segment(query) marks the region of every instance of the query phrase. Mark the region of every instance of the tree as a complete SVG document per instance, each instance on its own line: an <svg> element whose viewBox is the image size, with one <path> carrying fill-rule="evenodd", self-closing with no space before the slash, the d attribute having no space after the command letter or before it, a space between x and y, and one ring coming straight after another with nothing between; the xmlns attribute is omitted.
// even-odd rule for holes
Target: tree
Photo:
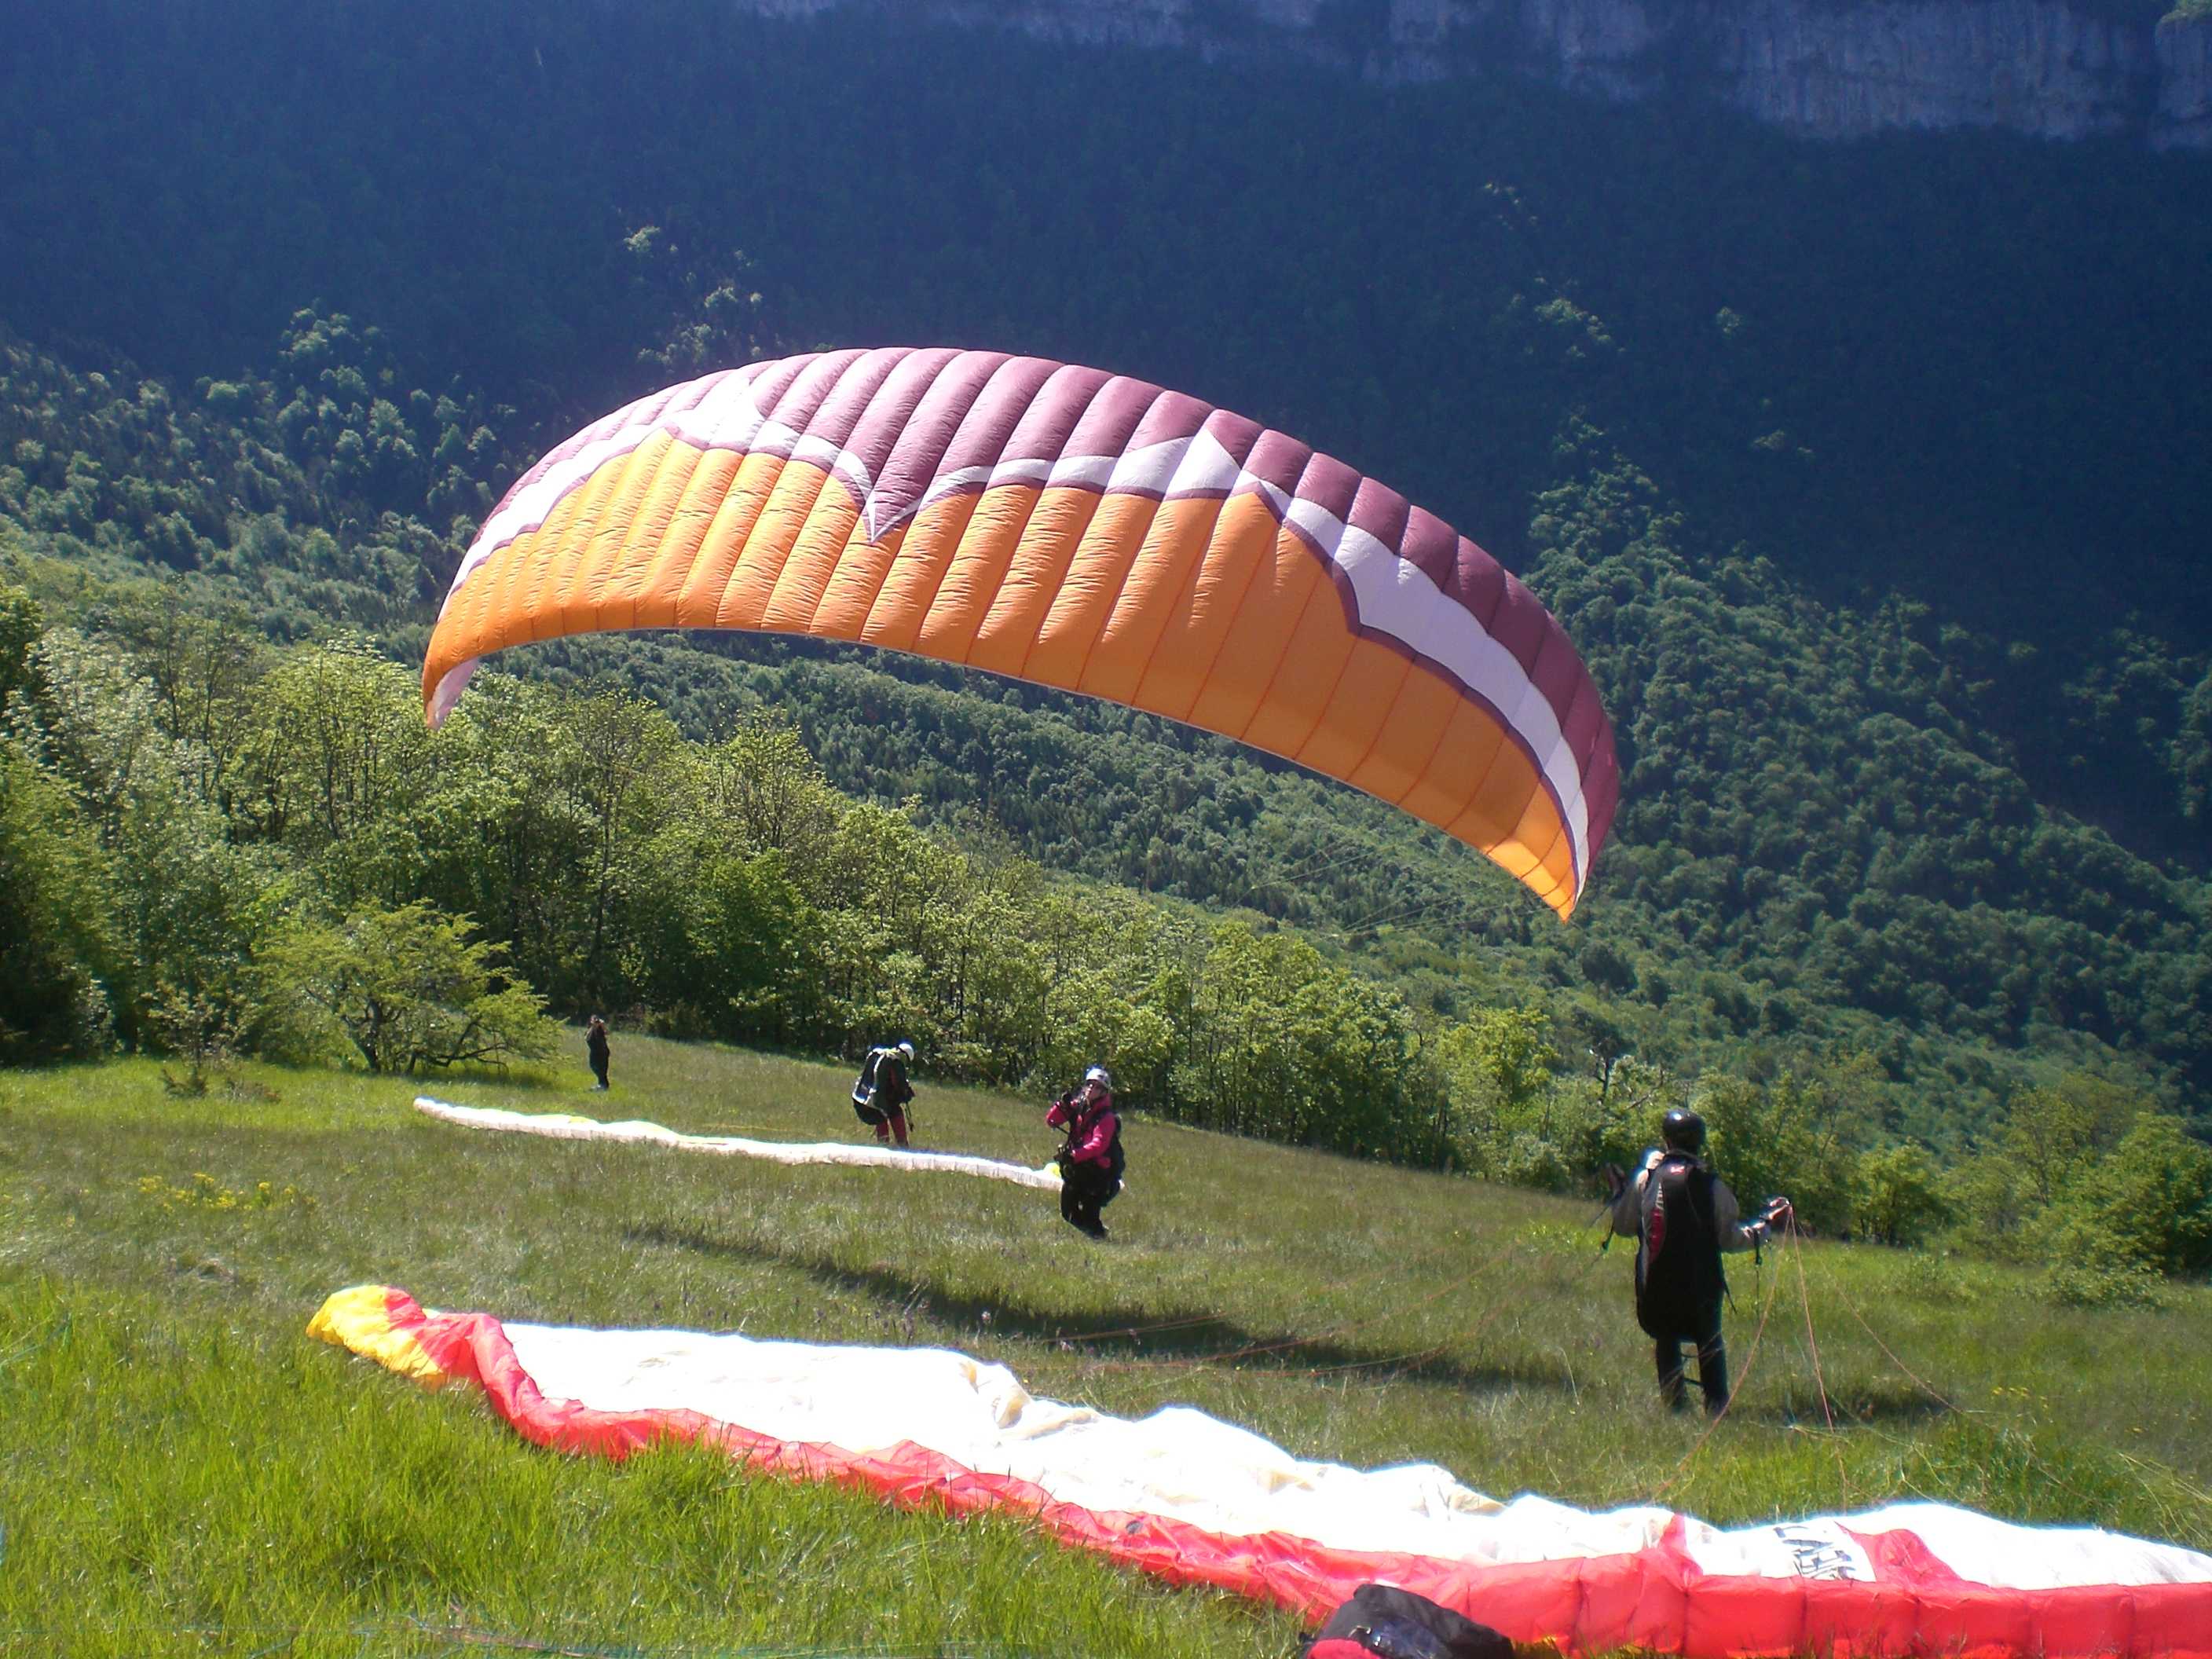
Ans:
<svg viewBox="0 0 2212 1659"><path fill-rule="evenodd" d="M1711 1159L1747 1208L1754 1208L1769 1195L1785 1194L1809 1228L1823 1232L1842 1232L1849 1225L1853 1160L1818 1118L1819 1091L1787 1073L1765 1089L1741 1079L1723 1078L1708 1082L1697 1098L1696 1106L1709 1125Z"/></svg>
<svg viewBox="0 0 2212 1659"><path fill-rule="evenodd" d="M116 945L106 992L119 1032L128 1042L160 1036L143 1029L142 1017L151 1003L179 995L205 1003L226 1018L237 1018L247 1001L246 968L270 915L287 902L277 865L260 850L234 844L222 811L198 791L205 768L199 747L162 731L153 688L112 647L70 630L50 629L33 652L39 688L14 710L13 725L26 751L44 762L46 774L66 787L106 853L100 910L113 925Z"/></svg>
<svg viewBox="0 0 2212 1659"><path fill-rule="evenodd" d="M1601 1101L1609 1097L1617 1066L1631 1056L1636 1042L1631 1026L1611 1009L1588 1000L1577 1000L1571 1006L1562 1023L1562 1037L1589 1059L1599 1085ZM1585 951L1583 959L1586 970L1595 947Z"/></svg>
<svg viewBox="0 0 2212 1659"><path fill-rule="evenodd" d="M369 903L399 903L422 890L426 860L411 822L434 787L437 763L411 678L358 636L341 636L292 653L262 681L254 698L256 729L239 764L240 813L249 830L315 866L326 902L339 911Z"/></svg>
<svg viewBox="0 0 2212 1659"><path fill-rule="evenodd" d="M2148 1103L2130 1091L2092 1076L2075 1073L2055 1087L2031 1089L2014 1097L2005 1111L2002 1133L2003 1144L2029 1176L2038 1200L2050 1204L2094 1157L2116 1146Z"/></svg>
<svg viewBox="0 0 2212 1659"><path fill-rule="evenodd" d="M2060 1209L2069 1217L2087 1221L2090 1236L2116 1240L2126 1257L2168 1274L2192 1273L2212 1267L2212 1149L2191 1138L2178 1118L2148 1114L2103 1158L2080 1176Z"/></svg>
<svg viewBox="0 0 2212 1659"><path fill-rule="evenodd" d="M2177 781L2181 817L2193 825L2212 821L2212 671L2209 671L2186 695L2179 728L2170 746L2169 769Z"/></svg>
<svg viewBox="0 0 2212 1659"><path fill-rule="evenodd" d="M1174 1029L1158 1011L1126 995L1111 968L1100 968L1063 975L1051 983L1044 1009L1044 1039L1033 1073L1036 1083L1045 1091L1069 1088L1091 1064L1106 1064L1115 1078L1116 1098L1133 1104L1157 1102L1174 1044Z"/></svg>
<svg viewBox="0 0 2212 1659"><path fill-rule="evenodd" d="M568 785L590 840L587 860L577 877L586 903L582 960L585 994L600 1002L619 989L619 963L627 945L632 900L655 877L641 854L669 821L696 798L687 774L690 762L672 722L659 707L626 692L602 691L577 699L563 714L576 745Z"/></svg>
<svg viewBox="0 0 2212 1659"><path fill-rule="evenodd" d="M549 1054L558 1041L558 1029L544 1016L542 1000L526 983L502 973L498 946L472 939L474 925L416 902L394 910L362 909L335 927L309 923L293 926L265 954L265 1034L274 1046L298 1052L343 1043L373 1073L410 1072L465 1063L495 1065Z"/></svg>
<svg viewBox="0 0 2212 1659"><path fill-rule="evenodd" d="M749 718L704 755L705 805L710 815L730 824L742 847L750 851L780 851L799 868L828 836L838 816L838 797L827 783L821 768L787 717L770 711Z"/></svg>
<svg viewBox="0 0 2212 1659"><path fill-rule="evenodd" d="M1549 1037L1549 1017L1538 1008L1522 1007L1486 1010L1447 1035L1443 1046L1448 1066L1453 1069L1463 1101L1472 1099L1493 1123L1510 1127L1521 1127L1549 1090L1559 1054ZM1539 1132L1548 1134L1547 1119L1539 1126Z"/></svg>
<svg viewBox="0 0 2212 1659"><path fill-rule="evenodd" d="M108 1045L113 1024L106 986L114 975L118 941L109 907L110 871L105 853L67 793L0 741L0 1064L15 1065L96 1054Z"/></svg>
<svg viewBox="0 0 2212 1659"><path fill-rule="evenodd" d="M243 608L232 604L209 616L194 608L190 592L179 580L135 585L118 602L115 629L152 687L160 725L172 739L191 745L197 789L207 800L228 808L232 773L254 722L253 694L270 665L268 644Z"/></svg>
<svg viewBox="0 0 2212 1659"><path fill-rule="evenodd" d="M36 603L20 589L0 584L0 729L3 729L10 702L20 690L33 688L35 671L32 653L43 629L43 616Z"/></svg>
<svg viewBox="0 0 2212 1659"><path fill-rule="evenodd" d="M638 895L631 953L623 963L623 978L642 993L661 1028L678 1035L785 1041L812 1018L820 958L815 945L823 925L787 877L781 853L744 854L710 849L694 858L665 854L649 860L663 871L683 872L682 878L647 883Z"/></svg>
<svg viewBox="0 0 2212 1659"><path fill-rule="evenodd" d="M565 717L572 700L557 687L528 684L501 674L480 673L459 708L435 735L433 790L422 811L428 864L419 896L448 913L470 915L509 950L514 971L546 993L553 1006L577 1009L587 996L581 967L591 898L578 878L592 848L591 826L568 785L580 764L576 738ZM647 884L664 894L673 883Z"/></svg>

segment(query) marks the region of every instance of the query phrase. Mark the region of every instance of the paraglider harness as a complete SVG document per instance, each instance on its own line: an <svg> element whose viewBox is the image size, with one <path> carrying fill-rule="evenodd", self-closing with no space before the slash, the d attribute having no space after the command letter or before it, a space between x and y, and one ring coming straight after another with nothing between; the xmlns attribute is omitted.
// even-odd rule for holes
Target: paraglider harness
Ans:
<svg viewBox="0 0 2212 1659"><path fill-rule="evenodd" d="M885 1045L872 1048L866 1056L852 1094L852 1103L856 1115L863 1123L872 1127L885 1123L885 1111L876 1105L879 1087L878 1079L881 1066L885 1059L900 1054L896 1045ZM896 1103L889 1109L902 1111L912 1097L910 1091L906 1100Z"/></svg>
<svg viewBox="0 0 2212 1659"><path fill-rule="evenodd" d="M1638 1247L1635 1274L1637 1319L1641 1328L1656 1340L1692 1335L1702 1322L1705 1310L1732 1303L1723 1267L1713 1201L1714 1173L1697 1154L1676 1148L1664 1148L1656 1160L1645 1163L1639 1200ZM1608 1231L1600 1253L1609 1248L1613 1235ZM1616 1185L1608 1209L1623 1188ZM1761 1260L1754 1243L1754 1264Z"/></svg>
<svg viewBox="0 0 2212 1659"><path fill-rule="evenodd" d="M1300 1659L1511 1659L1512 1646L1504 1636L1412 1591L1370 1582L1360 1585L1300 1650Z"/></svg>

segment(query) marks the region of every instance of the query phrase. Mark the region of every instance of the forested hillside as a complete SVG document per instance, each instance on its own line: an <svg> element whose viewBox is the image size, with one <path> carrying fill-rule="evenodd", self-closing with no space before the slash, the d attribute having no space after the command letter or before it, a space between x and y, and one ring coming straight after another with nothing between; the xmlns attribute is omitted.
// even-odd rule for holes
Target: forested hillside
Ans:
<svg viewBox="0 0 2212 1659"><path fill-rule="evenodd" d="M1674 1070L1863 1076L1887 1126L1953 1151L2033 1083L2087 1069L2197 1111L2212 1079L2212 611L2203 528L2212 506L2212 248L2202 159L1949 137L1818 150L1686 111L1600 109L1517 87L1370 90L1291 66L1221 76L1200 62L896 28L881 16L773 25L669 0L635 11L564 6L515 31L453 7L301 19L251 6L102 7L26 24L0 77L0 545L42 620L143 653L149 605L127 579L169 573L173 600L276 641L357 629L409 660L477 520L543 446L618 398L722 362L825 342L938 339L1048 352L1170 381L1297 432L1406 489L1517 566L1566 624L1607 696L1627 773L1621 817L1584 912L1564 931L1472 855L1372 803L1218 741L979 676L745 640L583 641L516 653L517 672L640 688L702 740L764 704L787 709L830 784L953 831L967 849L1282 921L1437 1022L1526 1006L1572 1034L1561 1069L1606 1075L1625 1052ZM532 975L565 1011L643 981L574 964Z"/></svg>

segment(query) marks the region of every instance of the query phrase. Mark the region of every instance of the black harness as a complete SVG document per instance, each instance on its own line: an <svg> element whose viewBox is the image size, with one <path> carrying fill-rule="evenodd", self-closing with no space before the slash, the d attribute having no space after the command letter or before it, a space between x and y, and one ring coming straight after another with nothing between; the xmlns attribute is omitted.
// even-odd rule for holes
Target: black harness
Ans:
<svg viewBox="0 0 2212 1659"><path fill-rule="evenodd" d="M1715 1176L1701 1160L1686 1152L1668 1151L1647 1171L1640 1200L1639 1243L1636 1267L1636 1299L1638 1324L1656 1340L1694 1336L1711 1326L1726 1294L1713 1194Z"/></svg>

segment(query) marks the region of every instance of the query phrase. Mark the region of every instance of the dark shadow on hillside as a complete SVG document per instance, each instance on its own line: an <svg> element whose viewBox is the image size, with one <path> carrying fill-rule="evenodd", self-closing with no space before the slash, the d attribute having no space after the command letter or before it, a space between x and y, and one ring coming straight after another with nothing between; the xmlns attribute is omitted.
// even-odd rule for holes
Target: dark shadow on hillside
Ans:
<svg viewBox="0 0 2212 1659"><path fill-rule="evenodd" d="M1308 1340L1288 1330L1256 1332L1207 1310L1135 1304L1087 1310L1079 1316L1003 1296L986 1300L953 1294L930 1281L925 1273L850 1267L814 1254L723 1237L696 1227L650 1223L623 1229L623 1240L729 1260L779 1262L801 1270L830 1288L865 1295L883 1305L888 1322L924 1316L937 1325L1115 1364L1169 1367L1212 1361L1241 1369L1406 1379L1434 1383L1474 1395L1526 1388L1569 1395L1575 1385L1565 1370L1522 1364L1474 1364L1433 1354L1410 1355L1384 1345L1366 1346L1322 1338ZM1387 1316L1387 1300L1375 1312Z"/></svg>

